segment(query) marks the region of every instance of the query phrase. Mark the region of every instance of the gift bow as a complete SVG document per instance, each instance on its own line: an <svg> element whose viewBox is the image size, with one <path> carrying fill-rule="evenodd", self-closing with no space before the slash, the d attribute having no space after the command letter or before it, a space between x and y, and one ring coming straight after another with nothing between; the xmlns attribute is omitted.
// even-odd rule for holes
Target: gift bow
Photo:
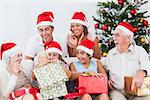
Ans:
<svg viewBox="0 0 150 100"><path fill-rule="evenodd" d="M12 92L9 94L10 98L10 100L12 100L17 97L21 96L25 94L32 94L34 96L35 100L38 100L37 96L36 98L36 93L38 93L39 89L40 88L31 88L29 89L25 89L17 90L13 92Z"/></svg>

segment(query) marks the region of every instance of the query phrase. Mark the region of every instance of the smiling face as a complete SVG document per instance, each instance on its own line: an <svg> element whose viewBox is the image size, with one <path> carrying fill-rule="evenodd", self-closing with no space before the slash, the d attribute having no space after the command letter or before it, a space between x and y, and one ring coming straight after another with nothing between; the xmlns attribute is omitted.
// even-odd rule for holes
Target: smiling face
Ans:
<svg viewBox="0 0 150 100"><path fill-rule="evenodd" d="M46 25L47 26L40 26L38 27L38 31L40 35L41 36L44 43L47 42L51 41L52 39L52 35L54 28L50 26Z"/></svg>
<svg viewBox="0 0 150 100"><path fill-rule="evenodd" d="M60 55L58 53L54 52L50 52L48 53L49 55L49 60L51 61L55 59L60 59Z"/></svg>
<svg viewBox="0 0 150 100"><path fill-rule="evenodd" d="M82 24L75 23L71 23L71 29L70 29L76 37L82 36L80 35L84 32L84 28Z"/></svg>
<svg viewBox="0 0 150 100"><path fill-rule="evenodd" d="M81 51L80 49L76 51L76 56L82 64L84 64L90 60L90 58L88 54L82 50Z"/></svg>

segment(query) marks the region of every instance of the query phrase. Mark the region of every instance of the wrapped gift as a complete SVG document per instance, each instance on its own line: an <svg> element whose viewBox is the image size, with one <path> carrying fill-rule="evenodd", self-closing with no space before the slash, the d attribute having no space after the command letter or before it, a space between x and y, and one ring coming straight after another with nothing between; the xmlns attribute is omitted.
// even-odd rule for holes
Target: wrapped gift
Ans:
<svg viewBox="0 0 150 100"><path fill-rule="evenodd" d="M50 62L50 64L37 68L36 67L33 71L41 88L44 88L48 86L53 84L54 83L60 82L61 81L65 81L63 82L68 81L68 78L60 63L52 64Z"/></svg>
<svg viewBox="0 0 150 100"><path fill-rule="evenodd" d="M150 77L145 77L142 85L140 88L135 87L133 91L131 91L132 77L125 77L125 91L130 94L133 94L139 96L145 96L150 95Z"/></svg>
<svg viewBox="0 0 150 100"><path fill-rule="evenodd" d="M108 91L107 77L103 77L99 78L101 77L91 76L80 76L78 80L78 87L85 87L85 89L86 93L93 94L106 93L107 95ZM79 92L80 94L80 89Z"/></svg>
<svg viewBox="0 0 150 100"><path fill-rule="evenodd" d="M34 59L34 67L37 68L45 65L49 63L49 58L48 60L49 55L48 52L44 51L39 53L38 53L36 57Z"/></svg>
<svg viewBox="0 0 150 100"><path fill-rule="evenodd" d="M133 77L124 77L125 82L124 87L125 92L128 94L136 95L137 94L137 90L136 86L132 92L131 90L132 78Z"/></svg>
<svg viewBox="0 0 150 100"><path fill-rule="evenodd" d="M51 99L56 98L54 97L59 97L64 96L69 93L67 93L67 89L65 83L66 82L58 82L56 83L51 85L45 88L40 89L40 92L44 98L44 100Z"/></svg>
<svg viewBox="0 0 150 100"><path fill-rule="evenodd" d="M138 96L143 96L150 95L150 77L145 77L144 80L142 87L138 88L137 93Z"/></svg>

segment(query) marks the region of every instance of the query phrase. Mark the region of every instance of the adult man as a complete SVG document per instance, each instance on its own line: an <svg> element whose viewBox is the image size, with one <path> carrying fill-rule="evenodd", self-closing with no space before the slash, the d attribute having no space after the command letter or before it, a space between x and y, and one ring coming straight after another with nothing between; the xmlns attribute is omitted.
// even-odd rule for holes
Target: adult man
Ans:
<svg viewBox="0 0 150 100"><path fill-rule="evenodd" d="M147 52L141 47L136 45L133 41L133 34L134 36L133 30L133 26L126 22L122 22L120 23L119 23L115 30L113 34L114 44L115 42L116 47L109 51L108 55L106 59L106 69L109 70L109 79L108 84L111 90L110 93L110 98L113 100L150 100L150 97L148 96L143 97L139 97L131 95L125 93L124 88L124 78L125 76L129 76L133 77L132 85L131 86L131 90L133 90L135 86L138 87L139 87L142 85L144 77L150 73L150 64Z"/></svg>
<svg viewBox="0 0 150 100"><path fill-rule="evenodd" d="M29 40L25 49L24 56L25 59L23 65L24 63L24 67L29 78L31 78L31 74L33 67L33 60L34 58L37 54L38 53L45 50L48 43L51 43L49 42L53 41L53 37L52 35L54 28L54 16L52 12L44 12L40 14L39 15L37 19L37 28L39 33L38 36L36 36L32 38Z"/></svg>

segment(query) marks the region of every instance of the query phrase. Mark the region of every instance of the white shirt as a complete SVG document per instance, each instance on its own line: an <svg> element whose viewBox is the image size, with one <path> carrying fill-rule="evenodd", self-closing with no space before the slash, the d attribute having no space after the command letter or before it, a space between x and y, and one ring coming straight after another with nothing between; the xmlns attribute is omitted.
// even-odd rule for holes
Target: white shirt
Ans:
<svg viewBox="0 0 150 100"><path fill-rule="evenodd" d="M42 51L44 51L44 44L41 37L38 35L39 36L35 36L30 39L27 44L25 50L24 54L25 56L29 56L34 58L37 54L38 53Z"/></svg>
<svg viewBox="0 0 150 100"><path fill-rule="evenodd" d="M0 64L0 100L7 100L9 96L9 92L10 93L14 90L17 80L17 76L13 75L14 74L10 75L9 73L6 69L6 64L5 63L1 61Z"/></svg>
<svg viewBox="0 0 150 100"><path fill-rule="evenodd" d="M109 51L108 55L106 59L106 64L105 66L107 70L109 70L110 79L114 81L114 87L118 89L123 89L124 87L124 76L131 76L135 75L137 71L141 70L145 70L149 73L147 74L150 75L150 63L148 55L144 48L141 47L136 45L130 45L130 47L129 47L127 52L122 54L118 52L116 47Z"/></svg>

